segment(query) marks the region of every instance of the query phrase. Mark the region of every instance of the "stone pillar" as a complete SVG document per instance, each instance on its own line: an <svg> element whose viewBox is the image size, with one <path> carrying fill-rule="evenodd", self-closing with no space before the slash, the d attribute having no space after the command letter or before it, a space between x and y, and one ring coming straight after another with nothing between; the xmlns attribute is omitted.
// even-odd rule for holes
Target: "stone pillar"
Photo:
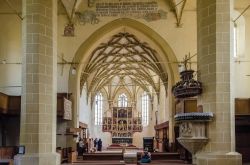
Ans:
<svg viewBox="0 0 250 165"><path fill-rule="evenodd" d="M56 165L61 164L59 160L60 156L56 153L56 81L57 78L56 73L57 64L56 47L57 1L51 0L23 0L23 17L24 17L22 29L23 54L22 63L22 98L21 115L20 144L25 146L25 154L15 156L15 165Z"/></svg>
<svg viewBox="0 0 250 165"><path fill-rule="evenodd" d="M203 84L204 90L202 95L199 101L203 106L204 111L209 112L214 112L215 118L213 122L209 123L207 135L209 139L209 142L204 149L204 150L197 154L197 164L202 165L224 164L237 165L241 164L241 155L234 152L232 145L234 137L232 137L231 126L232 121L231 117L230 94L230 63L232 51L230 47L231 33L231 16L232 0L197 0L197 8L198 52L198 69L200 73L199 78Z"/></svg>

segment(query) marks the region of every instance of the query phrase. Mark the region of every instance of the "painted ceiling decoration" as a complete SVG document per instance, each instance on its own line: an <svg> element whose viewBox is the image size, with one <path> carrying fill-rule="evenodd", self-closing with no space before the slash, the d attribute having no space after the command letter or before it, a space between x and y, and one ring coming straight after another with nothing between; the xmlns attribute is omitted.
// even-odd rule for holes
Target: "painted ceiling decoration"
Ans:
<svg viewBox="0 0 250 165"><path fill-rule="evenodd" d="M88 62L85 68L82 70L80 84L82 89L84 84L87 83L87 88L88 94L95 94L104 88L113 87L116 91L120 88L127 88L139 87L143 89L144 91L149 92L153 90L156 94L159 94L161 84L165 86L166 92L167 90L168 80L167 73L164 72L160 62L157 58L157 52L149 46L146 42L142 42L134 35L130 33L126 32L121 32L112 36L108 42L102 43L94 49Z"/></svg>
<svg viewBox="0 0 250 165"><path fill-rule="evenodd" d="M176 23L177 27L181 27L182 26L181 22L182 16L184 9L184 8L186 4L187 0L166 0L168 1L170 6L172 9L172 10L174 13L176 19Z"/></svg>
<svg viewBox="0 0 250 165"><path fill-rule="evenodd" d="M75 8L77 7L76 4L77 4L77 0L61 0L61 1L64 6L67 13L68 18L70 22L71 22L74 15Z"/></svg>
<svg viewBox="0 0 250 165"><path fill-rule="evenodd" d="M65 27L64 32L64 36L66 36L70 37L74 36L74 31L75 29L73 19L75 15L75 11L78 7L80 3L80 1L74 0L61 0L61 2L63 5L64 9L65 9L68 20L68 21Z"/></svg>

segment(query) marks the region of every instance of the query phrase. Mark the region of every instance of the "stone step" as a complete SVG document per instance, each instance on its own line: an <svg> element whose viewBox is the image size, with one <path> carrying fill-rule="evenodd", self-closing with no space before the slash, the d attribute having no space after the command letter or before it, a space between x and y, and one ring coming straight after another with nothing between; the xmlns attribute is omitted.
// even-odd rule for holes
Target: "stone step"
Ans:
<svg viewBox="0 0 250 165"><path fill-rule="evenodd" d="M82 156L82 160L123 160L123 154L121 153L86 153ZM152 160L180 160L180 154L178 153L171 153L167 152L165 153L157 152L153 152L155 153L151 153ZM139 161L141 153L139 152L137 152L137 158ZM80 158L81 160L81 157L79 157Z"/></svg>
<svg viewBox="0 0 250 165"><path fill-rule="evenodd" d="M78 161L72 164L79 165L148 165L150 164L148 163L140 163L139 160L137 164L125 164L124 161L110 160L97 160L85 161L81 160L83 161ZM152 160L152 163L151 161L150 165L184 165L187 163L185 163L181 160ZM63 164L66 165L68 164Z"/></svg>

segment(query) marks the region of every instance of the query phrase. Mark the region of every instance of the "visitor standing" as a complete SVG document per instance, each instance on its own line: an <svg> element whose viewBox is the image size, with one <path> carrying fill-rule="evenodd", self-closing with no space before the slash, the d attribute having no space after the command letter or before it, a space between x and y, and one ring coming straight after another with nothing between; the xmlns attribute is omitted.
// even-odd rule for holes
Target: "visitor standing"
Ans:
<svg viewBox="0 0 250 165"><path fill-rule="evenodd" d="M97 149L98 145L98 140L99 139L95 138L94 143L94 148Z"/></svg>
<svg viewBox="0 0 250 165"><path fill-rule="evenodd" d="M93 145L92 147L93 143L92 138L89 138L88 141L88 150L89 148L88 152L90 153L92 151Z"/></svg>
<svg viewBox="0 0 250 165"><path fill-rule="evenodd" d="M103 140L99 139L98 144L98 148L97 149L98 151L102 151L102 141Z"/></svg>
<svg viewBox="0 0 250 165"><path fill-rule="evenodd" d="M81 139L80 137L79 141L78 145L79 143L78 155L81 156L83 155L84 149L84 143L82 137Z"/></svg>

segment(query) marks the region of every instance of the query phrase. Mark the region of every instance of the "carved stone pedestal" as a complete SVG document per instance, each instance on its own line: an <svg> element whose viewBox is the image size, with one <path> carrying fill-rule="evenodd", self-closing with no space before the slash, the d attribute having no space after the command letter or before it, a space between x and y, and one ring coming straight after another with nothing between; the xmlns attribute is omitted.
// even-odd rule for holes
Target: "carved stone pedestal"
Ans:
<svg viewBox="0 0 250 165"><path fill-rule="evenodd" d="M212 119L213 115L212 113L187 113L183 114L179 114L175 116L175 121L176 119L177 124L179 124L179 133L180 137L177 138L178 142L192 154L193 164L196 164L196 160L195 153L201 149L208 142L208 138L206 136L206 123Z"/></svg>

